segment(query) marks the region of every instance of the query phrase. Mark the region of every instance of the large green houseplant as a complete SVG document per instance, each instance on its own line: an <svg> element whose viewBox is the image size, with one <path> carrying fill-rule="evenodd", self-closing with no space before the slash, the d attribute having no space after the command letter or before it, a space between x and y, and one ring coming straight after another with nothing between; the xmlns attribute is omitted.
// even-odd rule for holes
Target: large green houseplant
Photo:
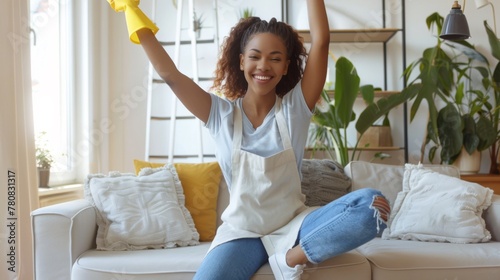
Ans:
<svg viewBox="0 0 500 280"><path fill-rule="evenodd" d="M491 163L489 173L492 174L499 174L498 161L499 152L500 130L498 129L500 124L500 114L499 110L500 104L500 40L497 38L495 33L485 20L484 23L485 29L488 37L491 53L494 58L498 60L496 66L493 66L493 71L488 67L489 73L487 78L483 79L483 84L487 91L491 92L492 102L488 104L488 110L485 115L491 120L492 127L495 128L495 140L489 148L490 161Z"/></svg>
<svg viewBox="0 0 500 280"><path fill-rule="evenodd" d="M335 64L336 72L334 95L334 99L332 101L325 90L322 95L322 103L327 106L318 106L312 118L314 126L313 132L310 136L311 142L315 143L315 148L327 150L330 156L344 166L350 161L356 158L357 152L361 152L357 149L358 143L350 146L348 142L347 130L351 122L356 121L355 127L359 135L358 141L365 132L371 126L378 120L386 116L390 110L414 97L421 85L415 85L408 87L400 93L381 98L375 102L374 99L374 88L372 85L360 86L360 79L354 66L346 57L340 57ZM354 103L361 91L363 98L368 104L356 120L356 115L354 111ZM349 149L354 149L350 158L349 156Z"/></svg>
<svg viewBox="0 0 500 280"><path fill-rule="evenodd" d="M409 87L420 83L421 87L410 110L410 120L412 122L423 100L428 103L428 119L427 132L422 148L421 161L423 161L425 146L432 141L433 145L429 151L429 161L433 161L436 151L440 150L441 163L451 164L460 154L463 148L470 154L476 150L481 151L489 148L494 141L494 131L491 119L485 116L489 103L487 94L481 89L474 88L474 79L482 80L488 76L487 59L471 45L465 41L455 42L444 41L437 36L437 42L435 46L424 50L422 57L409 65L404 73L405 78ZM430 31L435 26L437 33L441 33L443 18L438 13L434 13L425 20ZM418 70L418 75L410 82L410 78L414 70ZM437 108L443 104L442 109Z"/></svg>

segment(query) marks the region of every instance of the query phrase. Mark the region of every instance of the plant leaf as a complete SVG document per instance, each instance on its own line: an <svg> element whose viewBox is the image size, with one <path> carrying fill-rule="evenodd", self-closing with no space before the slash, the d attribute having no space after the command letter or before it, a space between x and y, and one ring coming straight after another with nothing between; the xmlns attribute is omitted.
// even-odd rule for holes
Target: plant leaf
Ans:
<svg viewBox="0 0 500 280"><path fill-rule="evenodd" d="M484 21L484 25L487 33L492 55L497 59L500 60L500 41L496 36L496 35L489 25L488 26L487 21Z"/></svg>
<svg viewBox="0 0 500 280"><path fill-rule="evenodd" d="M426 141L426 145L432 141L436 144L439 144L438 133L437 135L437 130L435 131L433 130L432 123L429 121L427 125L427 132Z"/></svg>
<svg viewBox="0 0 500 280"><path fill-rule="evenodd" d="M387 114L390 110L399 105L413 98L419 91L421 87L421 84L414 84L405 88L401 93L388 96L380 99L375 103L368 105L361 113L356 123L356 129L361 135L377 120Z"/></svg>
<svg viewBox="0 0 500 280"><path fill-rule="evenodd" d="M447 164L451 164L456 156L459 154L463 145L462 123L462 119L458 111L453 105L450 103L440 110L438 116L438 132L441 148L441 161Z"/></svg>
<svg viewBox="0 0 500 280"><path fill-rule="evenodd" d="M440 34L441 32L444 19L439 13L435 12L427 17L426 20L427 28L430 30L432 26L432 25L436 25L437 29L437 34Z"/></svg>
<svg viewBox="0 0 500 280"><path fill-rule="evenodd" d="M462 40L456 41L452 41L446 40L448 41L445 41L447 45L453 48L467 56L468 58L479 61L483 63L488 63L488 61L486 57L475 49L475 47L466 41Z"/></svg>
<svg viewBox="0 0 500 280"><path fill-rule="evenodd" d="M435 157L436 152L438 147L436 146L432 146L434 147L431 147L429 151L429 155L428 157L430 162L432 163Z"/></svg>
<svg viewBox="0 0 500 280"><path fill-rule="evenodd" d="M493 73L492 80L496 89L499 90L500 90L500 61L496 66Z"/></svg>
<svg viewBox="0 0 500 280"><path fill-rule="evenodd" d="M463 145L468 154L471 155L477 148L479 144L480 139L476 133L476 124L473 118L470 114L465 114L462 116L463 130Z"/></svg>
<svg viewBox="0 0 500 280"><path fill-rule="evenodd" d="M335 95L334 96L336 112L342 128L346 128L353 119L353 106L359 91L360 79L354 66L346 57L340 57L336 63Z"/></svg>
<svg viewBox="0 0 500 280"><path fill-rule="evenodd" d="M373 85L365 85L360 87L360 92L365 103L369 105L374 103L374 99L375 95L374 93L374 89Z"/></svg>
<svg viewBox="0 0 500 280"><path fill-rule="evenodd" d="M490 119L480 115L479 119L476 124L476 134L478 135L479 139L479 143L477 149L478 151L482 151L490 147L496 140L497 132L492 121Z"/></svg>
<svg viewBox="0 0 500 280"><path fill-rule="evenodd" d="M464 95L464 89L465 85L462 81L457 87L455 94L455 98L454 96L455 102L457 104L462 104L462 102Z"/></svg>

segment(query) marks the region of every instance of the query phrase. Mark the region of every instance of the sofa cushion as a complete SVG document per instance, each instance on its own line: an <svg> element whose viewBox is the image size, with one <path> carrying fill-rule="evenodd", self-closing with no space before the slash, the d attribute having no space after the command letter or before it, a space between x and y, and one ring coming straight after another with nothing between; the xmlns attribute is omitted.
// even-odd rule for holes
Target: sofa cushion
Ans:
<svg viewBox="0 0 500 280"><path fill-rule="evenodd" d="M404 166L400 165L395 165L381 164L359 161L351 161L345 168L345 173L352 181L352 191L368 187L380 190L393 206L398 193L402 190L402 183L404 170ZM423 166L437 172L458 178L460 175L459 169L450 165L425 165Z"/></svg>
<svg viewBox="0 0 500 280"><path fill-rule="evenodd" d="M418 165L406 164L403 180L403 189L398 195L393 207L387 229L383 232L382 239L404 239L459 243L468 243L485 242L491 239L491 235L485 227L485 222L482 217L483 210L490 206L493 191L478 184L465 181L435 172Z"/></svg>
<svg viewBox="0 0 500 280"><path fill-rule="evenodd" d="M200 236L200 241L212 241L215 236L217 225L217 203L219 192L219 185L222 177L222 173L218 162L208 162L206 163L173 163L176 170L184 190L185 198L185 204L193 219L197 230ZM154 168L164 166L166 163L156 163L138 160L134 160L134 166L137 175L142 168Z"/></svg>
<svg viewBox="0 0 500 280"><path fill-rule="evenodd" d="M108 177L101 174L89 175L84 187L86 197L97 210L97 219L98 229L96 241L98 250L129 250L151 248L163 248L179 246L197 245L199 237L189 211L185 208L183 190L174 167L169 165L162 168L154 169L143 169L138 176L113 172Z"/></svg>
<svg viewBox="0 0 500 280"><path fill-rule="evenodd" d="M485 212L483 216L485 220L486 224L486 227L490 232L492 236L492 240L496 241L500 241L500 195L493 194L492 198L492 202L490 206Z"/></svg>
<svg viewBox="0 0 500 280"><path fill-rule="evenodd" d="M168 249L133 251L104 251L90 250L85 252L76 260L72 270L72 280L129 279L139 280L174 279L192 279L209 248L210 243L204 242L197 246ZM329 280L369 280L371 273L369 262L358 252L354 250L328 260L318 265L309 264L305 270L302 279ZM270 280L275 279L270 267L267 263L257 271L252 280Z"/></svg>
<svg viewBox="0 0 500 280"><path fill-rule="evenodd" d="M433 242L424 242L401 240L384 240L380 238L374 239L356 249L370 261L372 268L372 280L419 280L424 279L428 280L459 279L497 279L500 274L500 242L494 242L471 244L437 243Z"/></svg>

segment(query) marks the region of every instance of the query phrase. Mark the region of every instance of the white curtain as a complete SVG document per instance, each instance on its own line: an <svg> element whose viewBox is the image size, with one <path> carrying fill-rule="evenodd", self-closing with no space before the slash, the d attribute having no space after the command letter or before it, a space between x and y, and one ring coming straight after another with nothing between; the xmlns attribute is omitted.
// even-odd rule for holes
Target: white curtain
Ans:
<svg viewBox="0 0 500 280"><path fill-rule="evenodd" d="M31 233L30 212L38 206L38 194L35 155L31 93L30 56L30 36L28 6L28 0L8 0L3 2L0 11L0 117L0 251L0 279L33 279L32 242Z"/></svg>

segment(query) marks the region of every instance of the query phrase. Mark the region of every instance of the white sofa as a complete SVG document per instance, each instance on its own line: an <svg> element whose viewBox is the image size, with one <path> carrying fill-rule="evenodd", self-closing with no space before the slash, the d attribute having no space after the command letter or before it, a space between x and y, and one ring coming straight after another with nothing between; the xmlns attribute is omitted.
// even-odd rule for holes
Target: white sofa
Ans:
<svg viewBox="0 0 500 280"><path fill-rule="evenodd" d="M183 248L128 251L97 251L95 243L97 227L95 209L85 200L79 200L37 209L32 213L35 273L35 280L72 280L167 279L191 279L209 247L209 243ZM485 243L465 244L375 239L357 249L333 258L315 266L311 265L305 270L303 279L345 279L361 280L365 279L384 280L418 279L455 280L500 280L500 195L493 195L492 204L483 215L487 228L492 233L492 241ZM373 187L382 190L389 198L393 202L402 185L403 166L386 165L361 162L352 162L345 169L345 173L352 179L352 190L364 187ZM220 214L227 204L228 196L226 185L221 182L217 213ZM270 266L264 265L252 279L274 279ZM448 166L432 166L438 171L453 176L459 176L458 170Z"/></svg>

